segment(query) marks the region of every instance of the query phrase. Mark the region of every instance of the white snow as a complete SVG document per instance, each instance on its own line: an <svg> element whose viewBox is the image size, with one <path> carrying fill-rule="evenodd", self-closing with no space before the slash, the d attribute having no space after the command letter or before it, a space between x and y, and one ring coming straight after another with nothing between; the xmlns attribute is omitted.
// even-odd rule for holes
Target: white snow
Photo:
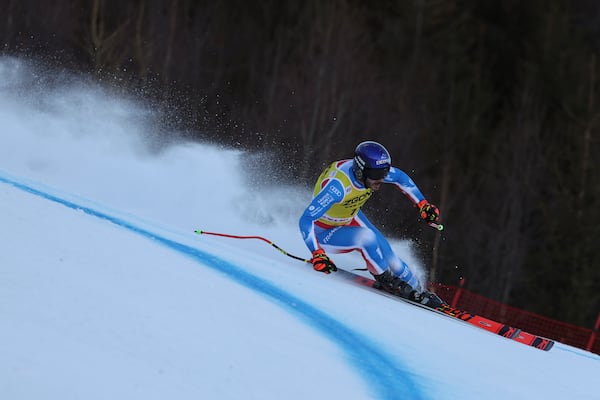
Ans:
<svg viewBox="0 0 600 400"><path fill-rule="evenodd" d="M115 95L97 85L68 75L58 78L21 60L3 57L0 66L0 399L369 399L600 399L600 356L558 343L550 352L540 351L452 320L370 292L335 278L314 272L308 265L288 257L260 240L227 239L193 233L197 229L241 235L262 235L294 255L309 257L297 229L297 219L310 197L310 189L249 176L244 152L222 148L209 143L176 142L157 152L156 122L160 116L149 107ZM356 255L333 257L343 267L363 266ZM395 243L408 263L419 266L407 243Z"/></svg>

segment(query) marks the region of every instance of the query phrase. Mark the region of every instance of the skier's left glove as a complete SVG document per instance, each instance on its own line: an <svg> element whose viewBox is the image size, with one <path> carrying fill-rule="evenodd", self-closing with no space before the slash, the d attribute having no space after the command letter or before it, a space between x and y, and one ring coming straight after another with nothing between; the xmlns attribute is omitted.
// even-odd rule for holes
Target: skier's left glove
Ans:
<svg viewBox="0 0 600 400"><path fill-rule="evenodd" d="M332 272L337 271L337 268L333 262L329 258L325 253L324 249L316 249L312 254L313 258L310 260L313 265L313 268L317 271L329 274Z"/></svg>
<svg viewBox="0 0 600 400"><path fill-rule="evenodd" d="M439 216L439 210L435 205L431 204L424 199L420 201L417 205L419 209L420 217L427 223L432 224L430 223L439 224L440 219Z"/></svg>

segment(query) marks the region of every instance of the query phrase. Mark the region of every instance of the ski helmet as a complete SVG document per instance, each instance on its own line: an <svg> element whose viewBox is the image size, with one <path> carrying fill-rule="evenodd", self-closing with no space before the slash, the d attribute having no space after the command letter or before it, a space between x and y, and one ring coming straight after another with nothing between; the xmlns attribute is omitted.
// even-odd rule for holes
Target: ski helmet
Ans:
<svg viewBox="0 0 600 400"><path fill-rule="evenodd" d="M385 178L389 172L391 165L391 157L385 146L373 141L366 141L359 144L355 150L355 156L353 160L353 170L356 178L364 183L368 177L368 179L377 180Z"/></svg>

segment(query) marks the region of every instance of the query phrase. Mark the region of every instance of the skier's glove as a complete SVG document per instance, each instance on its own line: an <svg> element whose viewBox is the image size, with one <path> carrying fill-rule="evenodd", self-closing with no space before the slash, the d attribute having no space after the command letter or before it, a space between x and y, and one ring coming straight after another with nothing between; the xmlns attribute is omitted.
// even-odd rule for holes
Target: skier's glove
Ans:
<svg viewBox="0 0 600 400"><path fill-rule="evenodd" d="M438 224L440 219L439 216L439 212L438 208L434 205L429 203L425 200L420 201L417 205L419 208L420 217L427 223L431 223Z"/></svg>
<svg viewBox="0 0 600 400"><path fill-rule="evenodd" d="M329 258L325 253L324 249L316 249L312 254L312 259L310 260L313 265L313 268L317 271L329 274L332 272L337 271L337 268L333 262Z"/></svg>

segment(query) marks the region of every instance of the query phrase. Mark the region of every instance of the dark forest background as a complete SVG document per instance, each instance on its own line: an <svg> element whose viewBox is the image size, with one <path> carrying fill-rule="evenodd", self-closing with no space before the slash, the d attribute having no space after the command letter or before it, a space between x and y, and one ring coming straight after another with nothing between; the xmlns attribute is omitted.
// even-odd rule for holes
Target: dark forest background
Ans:
<svg viewBox="0 0 600 400"><path fill-rule="evenodd" d="M129 92L152 99L158 108L169 109L170 122L191 137L254 150L275 152L272 165L308 187L329 161L351 157L356 143L371 138L388 146L396 165L411 175L431 202L440 206L446 230L440 234L420 222L414 207L392 188L383 189L368 205L367 213L392 236L414 239L434 281L456 285L463 276L469 289L494 299L575 324L591 327L600 308L600 178L599 174L600 86L600 4L592 0L386 0L376 1L328 0L199 1L183 0L57 0L50 2L27 0L0 0L0 45L4 54L34 58L67 70L83 72Z"/></svg>

